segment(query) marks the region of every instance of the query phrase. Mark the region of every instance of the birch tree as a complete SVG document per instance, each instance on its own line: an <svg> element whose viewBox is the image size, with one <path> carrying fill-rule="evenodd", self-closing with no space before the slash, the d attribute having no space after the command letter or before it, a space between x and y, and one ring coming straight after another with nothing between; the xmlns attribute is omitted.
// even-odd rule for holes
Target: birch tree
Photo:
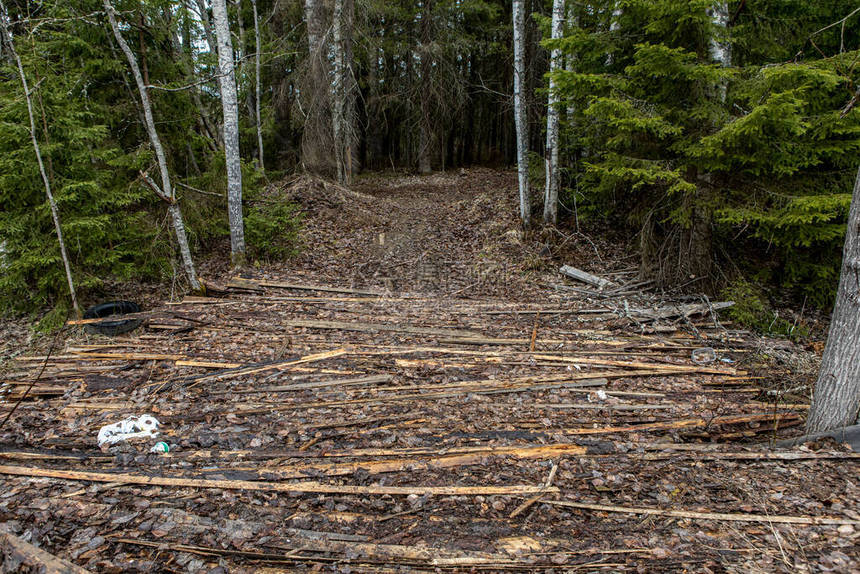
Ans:
<svg viewBox="0 0 860 574"><path fill-rule="evenodd" d="M561 68L562 54L560 48L554 46L551 50L550 73L547 115L547 130L545 166L545 190L543 218L545 223L557 223L559 182L560 178L559 169L559 119L558 98L555 74ZM551 39L556 40L561 39L564 16L565 0L554 0L553 5L551 32Z"/></svg>
<svg viewBox="0 0 860 574"><path fill-rule="evenodd" d="M168 204L168 210L179 248L185 273L193 290L200 291L201 287L191 255L181 211L175 197L175 192L171 182L165 153L156 129L147 87L145 83L136 59L128 44L122 36L117 23L115 11L109 0L102 0L114 36L128 62L137 86L143 112L145 127L151 144L157 160L161 182L160 188L148 175L143 174L144 180L160 198Z"/></svg>
<svg viewBox="0 0 860 574"><path fill-rule="evenodd" d="M812 433L836 429L857 423L860 412L860 170L858 170L854 186L843 253L841 272L836 301L832 316L827 340L807 422L807 432Z"/></svg>
<svg viewBox="0 0 860 574"><path fill-rule="evenodd" d="M526 79L525 58L525 11L524 0L513 0L513 33L514 55L514 103L519 190L520 212L521 221L524 227L528 227L530 223L530 212L527 153L528 143L528 127L523 86Z"/></svg>
<svg viewBox="0 0 860 574"><path fill-rule="evenodd" d="M261 37L259 23L259 19L256 0L251 0L253 15L255 38L255 119L257 139L257 151L259 168L265 172L264 157L264 152L262 132L261 109Z"/></svg>
<svg viewBox="0 0 860 574"><path fill-rule="evenodd" d="M352 162L354 131L354 82L352 66L352 41L354 9L354 0L335 0L334 6L333 23L334 76L333 87L333 129L337 175L338 182L343 185L350 183L352 174Z"/></svg>
<svg viewBox="0 0 860 574"><path fill-rule="evenodd" d="M61 255L72 304L76 316L81 316L72 274L70 262L63 236L61 221L57 204L51 189L51 184L44 165L40 147L38 142L31 93L22 62L15 48L13 37L8 27L8 15L5 4L0 0L0 28L7 47L8 53L16 65L23 90L29 118L29 131L40 173L45 189L45 193L49 204Z"/></svg>
<svg viewBox="0 0 860 574"><path fill-rule="evenodd" d="M226 0L212 0L213 19L218 49L219 72L218 76L223 113L223 135L227 174L228 217L231 243L231 257L233 265L240 266L244 264L246 251L242 208L242 179L239 143L239 124L238 101L232 43L230 33Z"/></svg>

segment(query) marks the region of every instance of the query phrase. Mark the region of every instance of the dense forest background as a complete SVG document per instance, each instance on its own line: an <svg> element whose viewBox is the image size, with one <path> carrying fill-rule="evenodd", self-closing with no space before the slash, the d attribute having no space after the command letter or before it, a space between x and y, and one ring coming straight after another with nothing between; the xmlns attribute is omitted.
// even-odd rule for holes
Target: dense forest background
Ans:
<svg viewBox="0 0 860 574"><path fill-rule="evenodd" d="M640 247L642 276L663 285L715 291L729 287L755 298L753 286L766 285L824 308L832 302L838 277L845 226L860 149L860 113L857 109L860 49L860 16L856 0L615 1L575 2L525 0L524 31L524 96L532 214L541 213L548 167L559 180L558 225L575 231L619 229ZM239 0L227 4L238 99L245 233L251 258L283 257L292 252L298 220L293 205L266 192L266 182L301 169L347 182L368 170L411 170L422 173L474 165L515 166L513 7L507 1ZM132 74L100 0L3 0L3 22L9 33L0 56L0 302L7 311L66 306L67 281L31 135L37 138L65 236L72 275L82 292L98 290L106 279L171 278L180 269L164 202L146 183L157 162ZM208 0L116 0L118 30L140 64L193 255L227 249L227 181L215 15ZM547 115L552 109L560 123L556 162L548 162ZM30 87L25 95L11 42ZM34 115L33 135L28 117L28 98Z"/></svg>

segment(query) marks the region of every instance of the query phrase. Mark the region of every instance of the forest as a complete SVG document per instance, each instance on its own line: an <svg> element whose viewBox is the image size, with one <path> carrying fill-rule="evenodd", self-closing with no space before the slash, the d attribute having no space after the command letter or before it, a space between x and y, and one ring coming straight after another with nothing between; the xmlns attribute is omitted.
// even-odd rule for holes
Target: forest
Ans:
<svg viewBox="0 0 860 574"><path fill-rule="evenodd" d="M233 255L243 251L242 217L252 259L289 254L294 234L271 231L296 228L290 205L266 201L265 183L300 170L346 181L377 170L438 171L477 165L501 167L523 164L521 212L526 226L551 222L575 230L602 225L628 234L638 245L641 275L667 286L697 280L696 289L716 291L727 286L763 285L781 290L796 302L826 308L833 303L858 148L856 4L850 0L749 2L500 2L461 0L415 2L241 2L169 1L115 2L4 2L3 74L0 89L3 276L0 282L3 306L16 310L68 305L68 287L40 169L33 151L26 99L67 246L70 274L80 290L97 290L105 278L165 280L197 254L223 252L229 235ZM166 203L181 211L188 249L178 256L164 217ZM153 143L130 62L136 63L160 144ZM513 7L521 12L521 57L514 61ZM516 112L523 135L517 135L513 91L523 102ZM165 190L153 194L154 177Z"/></svg>
<svg viewBox="0 0 860 574"><path fill-rule="evenodd" d="M0 572L254 572L258 571L417 572L853 572L859 562L860 353L860 4L853 0L0 0L0 563Z"/></svg>

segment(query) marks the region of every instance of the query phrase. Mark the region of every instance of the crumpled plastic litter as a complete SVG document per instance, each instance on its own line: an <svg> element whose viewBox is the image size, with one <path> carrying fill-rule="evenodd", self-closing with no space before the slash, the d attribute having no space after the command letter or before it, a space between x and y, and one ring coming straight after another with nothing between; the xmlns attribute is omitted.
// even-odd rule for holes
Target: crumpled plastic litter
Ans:
<svg viewBox="0 0 860 574"><path fill-rule="evenodd" d="M691 356L692 361L697 364L706 364L714 362L717 359L715 350L710 347L704 347L702 348L698 348L692 351Z"/></svg>
<svg viewBox="0 0 860 574"><path fill-rule="evenodd" d="M100 447L112 444L134 438L147 438L156 437L158 433L159 421L151 415L139 415L130 417L122 421L101 427L98 434L98 443Z"/></svg>

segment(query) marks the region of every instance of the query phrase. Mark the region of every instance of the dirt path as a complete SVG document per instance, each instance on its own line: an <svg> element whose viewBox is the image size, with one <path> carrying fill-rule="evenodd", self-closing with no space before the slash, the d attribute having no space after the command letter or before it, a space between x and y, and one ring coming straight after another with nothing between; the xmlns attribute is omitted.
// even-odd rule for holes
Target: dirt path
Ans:
<svg viewBox="0 0 860 574"><path fill-rule="evenodd" d="M747 371L758 353L757 341L703 317L653 322L636 319L635 308L657 301L644 296L586 298L545 284L559 282L517 236L509 173L439 179L370 181L358 186L359 193L291 187L309 211L304 257L281 269L259 269L232 283L219 298L191 298L151 310L145 328L116 339L79 336L62 349L0 436L0 528L93 571L190 572L321 571L411 571L850 572L860 558L857 472L860 459L833 444L773 451L760 445L803 424L804 404L770 405L760 379ZM149 454L154 439L131 441L100 451L94 441L100 426L142 412L158 417L170 454ZM29 383L40 357L21 357L6 381L13 400ZM706 344L716 347L717 361L702 366L691 362L691 351ZM462 279L489 264L500 270L495 280ZM452 279L434 279L443 269Z"/></svg>

